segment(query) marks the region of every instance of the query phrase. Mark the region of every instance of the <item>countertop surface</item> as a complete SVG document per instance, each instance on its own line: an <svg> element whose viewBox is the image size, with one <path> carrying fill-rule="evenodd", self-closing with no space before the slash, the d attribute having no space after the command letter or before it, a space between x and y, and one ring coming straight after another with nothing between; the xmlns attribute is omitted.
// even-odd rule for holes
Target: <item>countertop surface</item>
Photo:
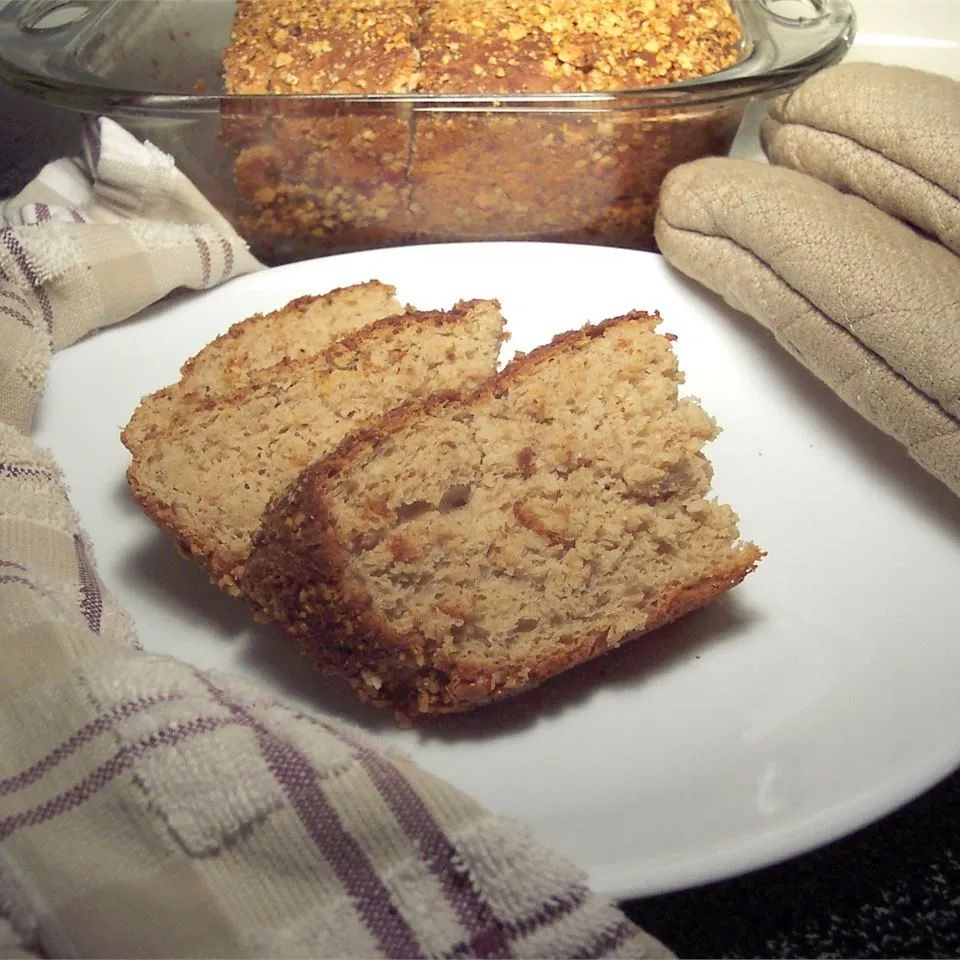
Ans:
<svg viewBox="0 0 960 960"><path fill-rule="evenodd" d="M624 903L627 914L667 944L681 957L960 957L960 771L902 809L840 841L790 861L745 876L686 891ZM48 159L76 152L80 121L76 116L10 90L0 83L0 116L5 120L5 135L0 144L0 198L16 192ZM929 12L937 22L946 18L949 35L960 41L960 2L936 0L911 5L893 0L860 0L860 36L872 41L860 47L857 58L899 63L895 46L881 26L908 6ZM960 68L960 44L943 39L942 24L923 54L928 69L951 73ZM953 71L938 65L939 61L954 64Z"/></svg>

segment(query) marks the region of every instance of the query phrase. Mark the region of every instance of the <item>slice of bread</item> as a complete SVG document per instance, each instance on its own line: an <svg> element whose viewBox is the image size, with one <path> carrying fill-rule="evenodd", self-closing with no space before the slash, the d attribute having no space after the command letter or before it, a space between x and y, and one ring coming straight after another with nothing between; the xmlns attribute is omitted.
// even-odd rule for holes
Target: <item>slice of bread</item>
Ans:
<svg viewBox="0 0 960 960"><path fill-rule="evenodd" d="M678 399L679 373L669 338L653 332L659 317L634 313L566 334L513 363L466 399L432 399L396 410L375 426L346 439L336 452L309 467L268 509L240 584L259 618L280 622L318 664L346 675L362 699L393 708L402 716L460 711L525 690L560 672L697 608L742 580L762 556L755 545L738 543L737 518L731 509L705 499L713 471L700 450L718 429L693 399Z"/></svg>
<svg viewBox="0 0 960 960"><path fill-rule="evenodd" d="M131 453L150 435L171 432L210 397L233 393L258 377L259 373L284 360L305 358L317 354L342 337L385 317L400 314L405 309L397 299L395 288L375 280L334 290L324 295L301 297L270 313L255 315L232 326L183 365L180 381L143 399L120 437Z"/></svg>
<svg viewBox="0 0 960 960"><path fill-rule="evenodd" d="M331 345L320 355L300 361L285 361L270 370L268 376L229 396L209 399L186 424L154 433L138 446L128 472L129 487L147 514L187 552L205 567L214 582L233 593L265 505L315 459L333 450L346 435L410 399L441 392L473 388L493 374L504 331L499 306L490 300L461 303L450 312L414 312L384 319Z"/></svg>

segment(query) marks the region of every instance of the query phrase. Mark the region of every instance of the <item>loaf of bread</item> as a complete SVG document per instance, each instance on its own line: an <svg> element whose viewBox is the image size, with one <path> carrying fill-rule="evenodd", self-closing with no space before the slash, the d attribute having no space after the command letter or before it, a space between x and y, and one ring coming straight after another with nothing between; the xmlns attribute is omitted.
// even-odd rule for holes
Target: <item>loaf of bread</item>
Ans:
<svg viewBox="0 0 960 960"><path fill-rule="evenodd" d="M321 352L335 341L380 319L404 312L393 287L375 280L330 291L323 295L301 297L272 312L254 315L233 325L183 365L179 381L144 398L120 436L124 444L134 455L147 437L175 435L212 397L234 393L281 361L303 359Z"/></svg>
<svg viewBox="0 0 960 960"><path fill-rule="evenodd" d="M253 372L245 386L231 393L212 395L170 417L165 406L150 403L138 410L139 423L128 479L133 494L149 516L207 570L213 582L234 593L265 505L315 459L331 451L345 436L412 398L474 387L493 374L504 332L498 305L490 301L471 301L446 312L411 312L382 319L331 344L324 352L301 359L284 359L272 367ZM243 351L244 357L264 359L268 321L259 321L258 343Z"/></svg>
<svg viewBox="0 0 960 960"><path fill-rule="evenodd" d="M636 246L652 244L653 203L664 173L679 162L726 150L741 116L737 110L640 111L598 101L561 114L551 101L514 108L463 110L413 108L407 99L365 102L297 101L271 106L269 116L247 102L224 115L226 137L236 147L235 182L242 206L238 225L261 256L274 262L314 253L440 238L473 239L508 238L584 240ZM238 0L231 40L223 54L224 89L233 94L465 95L574 94L623 91L702 77L733 65L741 56L742 30L728 0L490 0L478 5L452 0L328 0Z"/></svg>
<svg viewBox="0 0 960 960"><path fill-rule="evenodd" d="M522 691L699 607L741 581L761 557L754 544L740 542L733 510L706 499L712 470L701 449L718 429L693 399L678 398L679 373L669 338L654 332L659 317L635 313L567 334L515 361L467 398L433 398L396 409L371 428L347 437L337 450L306 469L268 508L241 576L241 587L259 617L281 624L319 666L344 674L363 700L394 708L401 717L460 711Z"/></svg>

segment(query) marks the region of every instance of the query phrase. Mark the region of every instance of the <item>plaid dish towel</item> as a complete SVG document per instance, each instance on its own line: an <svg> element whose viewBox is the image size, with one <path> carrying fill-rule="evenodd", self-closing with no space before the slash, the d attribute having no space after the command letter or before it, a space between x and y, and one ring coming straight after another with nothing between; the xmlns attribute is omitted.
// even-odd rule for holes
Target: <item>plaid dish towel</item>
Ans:
<svg viewBox="0 0 960 960"><path fill-rule="evenodd" d="M0 956L441 956L458 957L669 956L669 952L586 887L580 871L534 841L526 829L494 815L361 732L289 710L249 684L141 650L130 621L98 582L92 548L71 506L57 466L27 435L52 351L135 312L180 285L201 289L259 267L237 235L161 152L101 119L88 135L83 161L56 161L4 208L0 242L0 765Z"/></svg>

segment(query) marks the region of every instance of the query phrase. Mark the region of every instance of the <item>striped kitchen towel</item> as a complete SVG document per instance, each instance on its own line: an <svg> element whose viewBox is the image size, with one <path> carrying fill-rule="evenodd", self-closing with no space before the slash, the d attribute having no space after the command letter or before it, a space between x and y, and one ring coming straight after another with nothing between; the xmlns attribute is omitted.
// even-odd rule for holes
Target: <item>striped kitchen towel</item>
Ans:
<svg viewBox="0 0 960 960"><path fill-rule="evenodd" d="M361 732L290 710L249 684L141 650L129 618L101 588L92 550L68 499L57 465L26 436L51 353L99 327L127 316L178 286L204 288L259 266L233 231L160 152L101 119L87 139L84 159L49 165L21 195L4 205L0 249L0 678L0 956L99 956L468 957L665 956L669 953L586 887L582 873L533 839L526 829L487 812L462 794Z"/></svg>
<svg viewBox="0 0 960 960"><path fill-rule="evenodd" d="M0 419L27 431L43 384L52 351L67 346L95 329L123 320L178 287L203 289L261 267L228 223L175 167L172 159L150 144L142 144L112 121L101 118L85 138L83 159L62 159L46 166L26 189L0 207L0 341L5 345L0 358Z"/></svg>

